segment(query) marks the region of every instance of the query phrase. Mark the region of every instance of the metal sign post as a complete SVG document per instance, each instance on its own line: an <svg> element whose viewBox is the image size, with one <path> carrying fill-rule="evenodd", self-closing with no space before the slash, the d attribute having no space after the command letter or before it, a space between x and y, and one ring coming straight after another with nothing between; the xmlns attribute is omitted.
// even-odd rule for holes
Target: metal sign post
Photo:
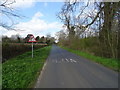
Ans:
<svg viewBox="0 0 120 90"><path fill-rule="evenodd" d="M33 41L32 43L32 59L33 57Z"/></svg>
<svg viewBox="0 0 120 90"><path fill-rule="evenodd" d="M29 40L28 41L28 42L32 42L32 59L33 57L33 42L37 42L34 37L35 36L31 36Z"/></svg>

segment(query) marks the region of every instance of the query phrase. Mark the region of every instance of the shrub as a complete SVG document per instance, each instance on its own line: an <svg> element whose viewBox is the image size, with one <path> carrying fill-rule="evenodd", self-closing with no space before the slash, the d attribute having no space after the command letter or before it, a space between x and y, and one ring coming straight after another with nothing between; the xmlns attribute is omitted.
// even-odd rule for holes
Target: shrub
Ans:
<svg viewBox="0 0 120 90"><path fill-rule="evenodd" d="M2 43L2 62L4 62L9 59L17 56L23 53L31 50L31 44L17 43ZM47 45L43 45L36 44L34 45L34 49L35 49L46 46Z"/></svg>

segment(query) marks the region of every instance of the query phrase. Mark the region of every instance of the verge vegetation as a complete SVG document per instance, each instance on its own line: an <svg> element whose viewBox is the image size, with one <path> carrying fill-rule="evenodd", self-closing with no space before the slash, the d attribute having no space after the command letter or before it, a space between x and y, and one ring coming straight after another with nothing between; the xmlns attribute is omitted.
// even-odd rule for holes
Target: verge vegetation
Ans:
<svg viewBox="0 0 120 90"><path fill-rule="evenodd" d="M31 87L31 84L32 86L34 82L37 78L43 66L45 61L49 54L51 47L52 46L49 46L35 50L34 51L34 58L31 58L31 52L27 52L23 54L11 59L12 60L9 60L2 64L2 87L5 88L24 88Z"/></svg>
<svg viewBox="0 0 120 90"><path fill-rule="evenodd" d="M85 3L83 2L77 2L76 0L71 3L70 1L64 3L57 15L58 19L60 19L63 24L63 28L58 32L57 31L56 36L58 40L58 44L74 50L79 50L87 53L91 53L92 55L99 56L105 58L109 58L120 59L120 23L119 25L120 19L120 3L118 2L94 2L92 3L89 1Z"/></svg>
<svg viewBox="0 0 120 90"><path fill-rule="evenodd" d="M108 58L101 57L97 56L84 52L76 50L75 50L65 47L62 46L60 47L68 51L78 55L86 58L92 61L96 62L105 66L114 70L118 72L120 72L120 68L119 67L120 61L116 59Z"/></svg>

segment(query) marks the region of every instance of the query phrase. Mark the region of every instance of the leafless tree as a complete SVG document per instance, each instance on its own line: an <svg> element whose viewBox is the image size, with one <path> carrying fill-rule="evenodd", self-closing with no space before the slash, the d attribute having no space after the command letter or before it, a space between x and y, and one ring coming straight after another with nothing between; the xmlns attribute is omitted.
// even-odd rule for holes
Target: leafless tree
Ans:
<svg viewBox="0 0 120 90"><path fill-rule="evenodd" d="M90 7L90 2L88 2L82 6L81 6L80 2L75 1L75 2L72 3L68 1L69 2L65 2L61 10L58 14L58 18L66 25L69 33L69 36L73 38L74 35L78 34L79 37L81 33L82 34L85 33L86 29L95 29L92 32L92 33L97 31L98 34L96 34L99 39L100 45L99 45L102 51L102 55L104 56L106 55L108 57L118 58L119 54L118 56L119 50L118 52L119 44L119 39L120 35L118 34L119 30L119 18L120 12L119 14L120 7L120 3L118 2L96 2L92 3L93 5L94 11L90 11L89 13L86 13L86 11L84 11ZM76 12L78 12L78 14L76 17ZM95 15L94 12L96 9L96 13Z"/></svg>
<svg viewBox="0 0 120 90"><path fill-rule="evenodd" d="M15 25L13 18L20 18L25 17L21 15L17 12L16 11L15 9L10 6L15 3L17 2L14 0L1 0L0 3L0 16L1 14L0 26L8 30L20 30L18 29L13 28L14 23ZM8 20L6 23L5 21L6 18ZM9 24L8 21L10 22Z"/></svg>

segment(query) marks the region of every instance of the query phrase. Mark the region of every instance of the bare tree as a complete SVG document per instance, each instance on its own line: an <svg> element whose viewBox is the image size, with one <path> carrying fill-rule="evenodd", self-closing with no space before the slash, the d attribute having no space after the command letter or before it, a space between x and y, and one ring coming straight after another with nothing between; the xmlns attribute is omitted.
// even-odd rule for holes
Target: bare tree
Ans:
<svg viewBox="0 0 120 90"><path fill-rule="evenodd" d="M87 5L83 4L83 6L81 6L80 2L74 1L76 2L71 3L68 1L69 2L65 2L60 12L58 13L58 17L66 26L69 33L69 39L71 40L70 36L71 37L73 38L77 33L77 37L80 37L80 35L84 34L82 33L86 34L85 32L88 28L89 30L94 29L90 33L93 33L97 31L98 34L96 34L99 40L99 48L101 48L102 52L101 52L103 56L109 57L116 58L120 55L118 55L119 52L117 48L119 48L119 37L120 35L118 34L119 32L119 18L120 12L119 14L120 7L120 3L118 2L94 2L92 5L92 9L93 7L94 11L90 11L91 12L86 13L86 9L91 8L90 3L91 2L87 2ZM96 9L96 13L95 15L94 12ZM91 34L89 34L90 37Z"/></svg>
<svg viewBox="0 0 120 90"><path fill-rule="evenodd" d="M17 30L17 29L13 28L13 25L15 24L13 18L21 18L25 16L23 16L17 13L16 10L14 10L14 8L11 7L12 4L16 3L16 1L15 0L2 0L2 1L0 1L0 14L2 17L0 21L0 26L8 30ZM8 21L6 23L4 19L8 19ZM8 21L12 23L8 23ZM19 30L19 29L18 29Z"/></svg>
<svg viewBox="0 0 120 90"><path fill-rule="evenodd" d="M57 17L58 15L58 17L64 24L67 28L68 34L69 32L68 38L69 42L71 42L75 35L75 22L76 24L75 19L74 10L76 9L76 5L78 4L76 1L71 3L72 2L66 1L63 6L61 10L58 14Z"/></svg>

